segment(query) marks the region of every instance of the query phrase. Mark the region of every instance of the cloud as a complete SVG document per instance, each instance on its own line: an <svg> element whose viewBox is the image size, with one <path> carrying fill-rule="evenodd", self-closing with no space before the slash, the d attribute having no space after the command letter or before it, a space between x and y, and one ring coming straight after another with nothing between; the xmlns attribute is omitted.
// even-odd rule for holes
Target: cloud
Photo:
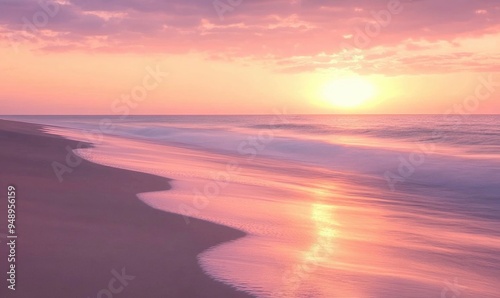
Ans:
<svg viewBox="0 0 500 298"><path fill-rule="evenodd" d="M2 39L12 41L12 36L35 47L46 50L80 50L153 53L180 53L190 51L205 53L210 57L229 59L250 58L260 61L274 60L277 68L283 71L307 71L339 67L359 71L378 72L388 68L381 65L390 65L394 73L423 71L425 63L440 62L435 71L446 71L461 66L476 71L488 68L477 49L469 51L465 57L456 54L462 49L457 49L446 57L434 57L428 51L431 44L438 45L447 40L446 48L452 48L457 39L480 38L500 31L500 3L496 0L439 0L401 1L402 12L398 13L386 13L396 0L265 0L245 1L231 0L173 0L59 0L55 2L42 2L31 0L0 0L0 25L3 29ZM358 60L340 60L346 46L355 52L362 51ZM222 19L215 7L214 3L225 8ZM496 56L487 58L488 62L497 63ZM377 27L377 20L384 25Z"/></svg>

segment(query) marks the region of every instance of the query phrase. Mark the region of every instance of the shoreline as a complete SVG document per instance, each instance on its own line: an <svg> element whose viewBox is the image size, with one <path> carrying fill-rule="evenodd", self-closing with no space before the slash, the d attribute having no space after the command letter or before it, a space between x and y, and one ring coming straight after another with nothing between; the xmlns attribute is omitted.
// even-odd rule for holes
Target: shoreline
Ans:
<svg viewBox="0 0 500 298"><path fill-rule="evenodd" d="M197 255L209 248L245 236L244 232L227 227L190 217L190 224L186 226L183 216L155 209L145 204L136 195L140 193L167 190L171 187L168 179L148 174L119 169L93 163L84 159L71 175L66 176L64 182L59 182L51 166L54 161L64 163L67 153L66 146L75 146L76 142L42 132L43 125L4 120L0 120L1 192L7 191L7 185L15 185L17 192L17 226L18 236L16 271L16 291L8 290L6 278L0 279L0 296L5 297L97 297L106 292L111 281L119 272L131 278L120 287L119 297L251 297L248 293L239 291L208 276L199 265ZM0 245L0 258L8 259L7 245ZM1 217L0 234L6 234L6 218ZM2 259L2 271L7 272L7 265Z"/></svg>

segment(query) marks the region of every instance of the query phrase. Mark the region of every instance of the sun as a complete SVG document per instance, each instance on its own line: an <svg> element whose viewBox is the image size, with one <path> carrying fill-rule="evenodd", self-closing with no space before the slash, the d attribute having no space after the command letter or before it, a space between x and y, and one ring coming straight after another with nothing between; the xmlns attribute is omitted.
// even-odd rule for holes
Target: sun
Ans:
<svg viewBox="0 0 500 298"><path fill-rule="evenodd" d="M376 92L376 86L369 81L359 76L351 76L349 77L339 78L331 81L326 84L323 89L323 98L329 103L340 108L344 108L349 109L358 107L364 104L375 96Z"/></svg>

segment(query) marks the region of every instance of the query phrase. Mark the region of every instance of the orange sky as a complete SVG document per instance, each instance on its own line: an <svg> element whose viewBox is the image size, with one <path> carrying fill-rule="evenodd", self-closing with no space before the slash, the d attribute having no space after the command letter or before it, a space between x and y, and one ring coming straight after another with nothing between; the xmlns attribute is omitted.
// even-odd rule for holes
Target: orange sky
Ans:
<svg viewBox="0 0 500 298"><path fill-rule="evenodd" d="M45 2L27 1L0 3L0 94L1 114L116 114L124 104L134 114L268 114L285 108L292 113L447 113L451 110L458 113L500 113L500 2L487 0L471 1L456 0L453 7L445 0L411 2L387 1L316 1L312 2L271 0L240 4L236 1L222 2L191 1L187 3L179 0L141 2L134 0L104 2L95 0ZM156 81L150 73L157 72Z"/></svg>

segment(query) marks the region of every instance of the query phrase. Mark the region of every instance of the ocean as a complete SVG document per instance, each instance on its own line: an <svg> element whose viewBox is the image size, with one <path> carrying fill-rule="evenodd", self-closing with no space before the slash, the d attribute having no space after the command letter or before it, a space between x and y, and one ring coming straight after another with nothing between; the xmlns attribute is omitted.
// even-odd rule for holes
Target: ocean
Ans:
<svg viewBox="0 0 500 298"><path fill-rule="evenodd" d="M171 190L138 194L139 198L151 207L182 215L186 225L190 225L190 216L245 231L245 237L210 248L198 256L199 265L215 279L259 297L344 297L348 298L425 297L500 297L500 131L500 115L291 115L277 112L275 116L4 116L0 118L43 124L46 132L93 144L92 148L72 148L76 154L92 162L171 178ZM63 182L72 173L55 167L54 178Z"/></svg>

